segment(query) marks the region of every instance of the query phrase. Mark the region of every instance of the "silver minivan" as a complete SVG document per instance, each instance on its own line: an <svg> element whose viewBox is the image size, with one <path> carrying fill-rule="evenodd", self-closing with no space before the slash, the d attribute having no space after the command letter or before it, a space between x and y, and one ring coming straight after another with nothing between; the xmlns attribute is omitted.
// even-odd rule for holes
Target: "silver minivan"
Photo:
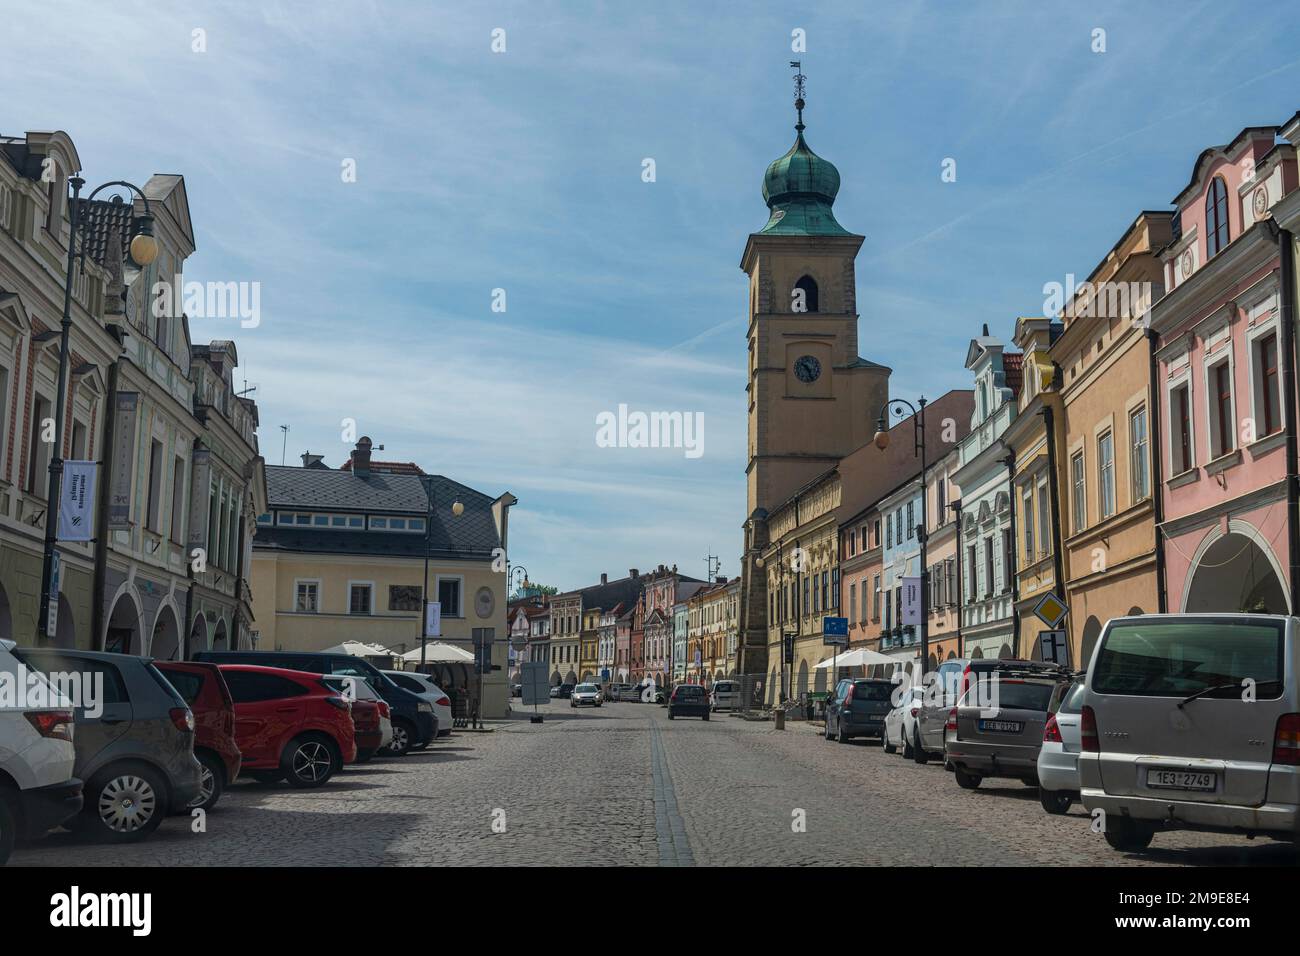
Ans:
<svg viewBox="0 0 1300 956"><path fill-rule="evenodd" d="M1101 821L1108 844L1119 851L1144 850L1159 829L1194 829L1296 840L1300 835L1300 659L1297 655L1297 618L1257 614L1165 614L1111 619L1101 635L1089 666L1080 719L1080 776L1082 801L1088 812L1105 811Z"/></svg>

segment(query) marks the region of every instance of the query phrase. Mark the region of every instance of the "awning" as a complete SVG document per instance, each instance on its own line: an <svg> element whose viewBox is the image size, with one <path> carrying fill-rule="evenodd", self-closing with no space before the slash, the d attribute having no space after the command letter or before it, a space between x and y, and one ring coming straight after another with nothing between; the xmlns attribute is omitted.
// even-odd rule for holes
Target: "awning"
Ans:
<svg viewBox="0 0 1300 956"><path fill-rule="evenodd" d="M816 665L814 669L829 669L833 667L852 667L869 666L882 664L891 665L899 663L897 659L865 648L858 648L831 658L827 658Z"/></svg>

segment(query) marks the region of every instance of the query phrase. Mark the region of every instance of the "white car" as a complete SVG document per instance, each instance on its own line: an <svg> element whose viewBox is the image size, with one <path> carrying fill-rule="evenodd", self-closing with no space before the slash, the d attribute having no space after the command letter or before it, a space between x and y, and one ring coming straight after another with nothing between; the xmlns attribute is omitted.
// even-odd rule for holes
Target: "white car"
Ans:
<svg viewBox="0 0 1300 956"><path fill-rule="evenodd" d="M923 703L924 687L913 686L902 692L899 703L890 710L885 718L883 745L885 752L892 754L901 749L905 758L911 759L913 755L912 741L916 738L916 720L918 712ZM900 693L896 687L895 694Z"/></svg>
<svg viewBox="0 0 1300 956"><path fill-rule="evenodd" d="M712 711L725 710L733 710L742 705L741 685L739 681L725 680L719 680L714 683L710 693L710 702Z"/></svg>
<svg viewBox="0 0 1300 956"><path fill-rule="evenodd" d="M589 705L597 707L601 707L602 694L599 686L592 683L580 683L575 687L570 696L571 707L575 708L580 706Z"/></svg>
<svg viewBox="0 0 1300 956"><path fill-rule="evenodd" d="M419 672L399 671L383 671L383 673L404 689L416 694L423 700L432 704L437 722L437 734L439 738L450 736L453 724L453 718L450 698L431 678Z"/></svg>
<svg viewBox="0 0 1300 956"><path fill-rule="evenodd" d="M37 837L75 815L83 808L82 781L72 775L75 763L73 711L70 703L40 675L25 668L11 652L16 642L0 639L0 674L20 698L0 699L0 865L6 862L18 836ZM29 690L33 691L31 700L24 700Z"/></svg>
<svg viewBox="0 0 1300 956"><path fill-rule="evenodd" d="M1040 802L1047 813L1057 815L1066 813L1073 802L1079 799L1081 787L1079 767L1079 757L1081 750L1081 716L1085 684L1080 682L1070 686L1064 695L1056 712L1050 715L1044 729L1044 737L1037 761Z"/></svg>

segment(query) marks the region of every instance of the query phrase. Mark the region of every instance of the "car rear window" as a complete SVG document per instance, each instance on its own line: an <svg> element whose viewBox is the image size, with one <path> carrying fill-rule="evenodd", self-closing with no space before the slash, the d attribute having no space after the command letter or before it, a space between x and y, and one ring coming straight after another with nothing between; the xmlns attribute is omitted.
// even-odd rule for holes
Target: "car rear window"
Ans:
<svg viewBox="0 0 1300 956"><path fill-rule="evenodd" d="M879 702L891 700L893 685L889 682L864 680L855 682L854 688L854 699Z"/></svg>
<svg viewBox="0 0 1300 956"><path fill-rule="evenodd" d="M1256 699L1277 699L1283 692L1283 650L1284 628L1281 622L1267 621L1251 622L1203 619L1121 623L1107 630L1088 682L1094 692L1101 694L1180 697L1215 687L1224 687L1225 696L1239 694L1247 678L1255 682Z"/></svg>
<svg viewBox="0 0 1300 956"><path fill-rule="evenodd" d="M990 703L995 703L999 709L1016 709L1047 712L1054 687L1052 683L1036 682L1025 682L1018 679L1001 678L997 682L996 695ZM966 695L968 703L972 693L976 693L976 688L972 688ZM980 690L979 694L983 695L986 691Z"/></svg>
<svg viewBox="0 0 1300 956"><path fill-rule="evenodd" d="M676 695L679 699L686 698L702 698L704 694L703 688L695 685L685 685L677 688Z"/></svg>
<svg viewBox="0 0 1300 956"><path fill-rule="evenodd" d="M117 666L98 659L86 659L64 656L57 653L31 652L22 648L14 648L12 653L27 666L42 673L46 677L59 674L66 675L84 674L101 676L102 684L103 704L127 703L129 699L125 682ZM55 686L63 690L61 681L53 681ZM83 701L85 705L91 702Z"/></svg>
<svg viewBox="0 0 1300 956"><path fill-rule="evenodd" d="M168 668L160 668L169 683L178 692L188 705L192 706L197 701L203 686L203 677L199 674L183 670L175 670Z"/></svg>

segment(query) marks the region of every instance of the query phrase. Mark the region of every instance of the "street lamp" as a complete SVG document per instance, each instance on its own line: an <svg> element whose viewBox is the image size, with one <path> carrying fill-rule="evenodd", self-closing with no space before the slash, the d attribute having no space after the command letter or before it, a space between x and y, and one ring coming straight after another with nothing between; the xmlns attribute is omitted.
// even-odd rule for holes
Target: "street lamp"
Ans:
<svg viewBox="0 0 1300 956"><path fill-rule="evenodd" d="M928 633L928 589L929 573L927 565L927 492L926 488L927 462L925 439L925 408L928 401L922 396L915 405L904 399L891 399L884 404L877 420L877 429L873 439L874 446L883 451L890 446L890 434L888 428L888 419L891 415L900 419L906 417L910 410L914 428L914 455L919 455L921 464L921 496L920 525L917 531L920 548L920 654L922 675L929 664Z"/></svg>
<svg viewBox="0 0 1300 956"><path fill-rule="evenodd" d="M435 500L431 481L427 476L423 479L428 505L424 553L423 598L419 624L421 648L420 665L423 670L427 663L427 620L429 600L429 568L433 520L435 512ZM454 517L460 517L464 510L463 504L456 500L451 507L451 512Z"/></svg>
<svg viewBox="0 0 1300 956"><path fill-rule="evenodd" d="M778 544L778 588L779 594L776 606L781 614L779 620L781 643L780 652L781 672L782 676L780 692L788 700L792 692L793 671L787 668L785 639L796 637L801 627L798 611L798 596L797 587L793 602L787 602L785 586L786 574L786 565L783 554L783 544ZM788 633L785 629L785 620L790 610L788 603L794 604L796 628L796 632ZM755 565L761 569L765 566L765 559L760 555L755 558ZM791 687L787 690L787 671ZM797 574L797 569L791 569Z"/></svg>
<svg viewBox="0 0 1300 956"><path fill-rule="evenodd" d="M65 402L67 387L74 268L78 235L81 234L83 272L86 243L86 223L80 216L80 191L85 181L75 176L68 180L73 189L69 211L70 229L66 264L64 301L59 342L58 391L56 402L54 447L50 462L43 555L42 580L38 624L38 635L47 633L51 601L58 601L52 590L63 461L62 452L64 436ZM112 187L122 187L133 191L144 202L145 214L135 219L134 232L129 244L129 255L136 266L147 267L157 259L158 243L153 234L153 220L148 199L140 188L126 181L112 181L98 187L85 199L88 206L102 190Z"/></svg>

